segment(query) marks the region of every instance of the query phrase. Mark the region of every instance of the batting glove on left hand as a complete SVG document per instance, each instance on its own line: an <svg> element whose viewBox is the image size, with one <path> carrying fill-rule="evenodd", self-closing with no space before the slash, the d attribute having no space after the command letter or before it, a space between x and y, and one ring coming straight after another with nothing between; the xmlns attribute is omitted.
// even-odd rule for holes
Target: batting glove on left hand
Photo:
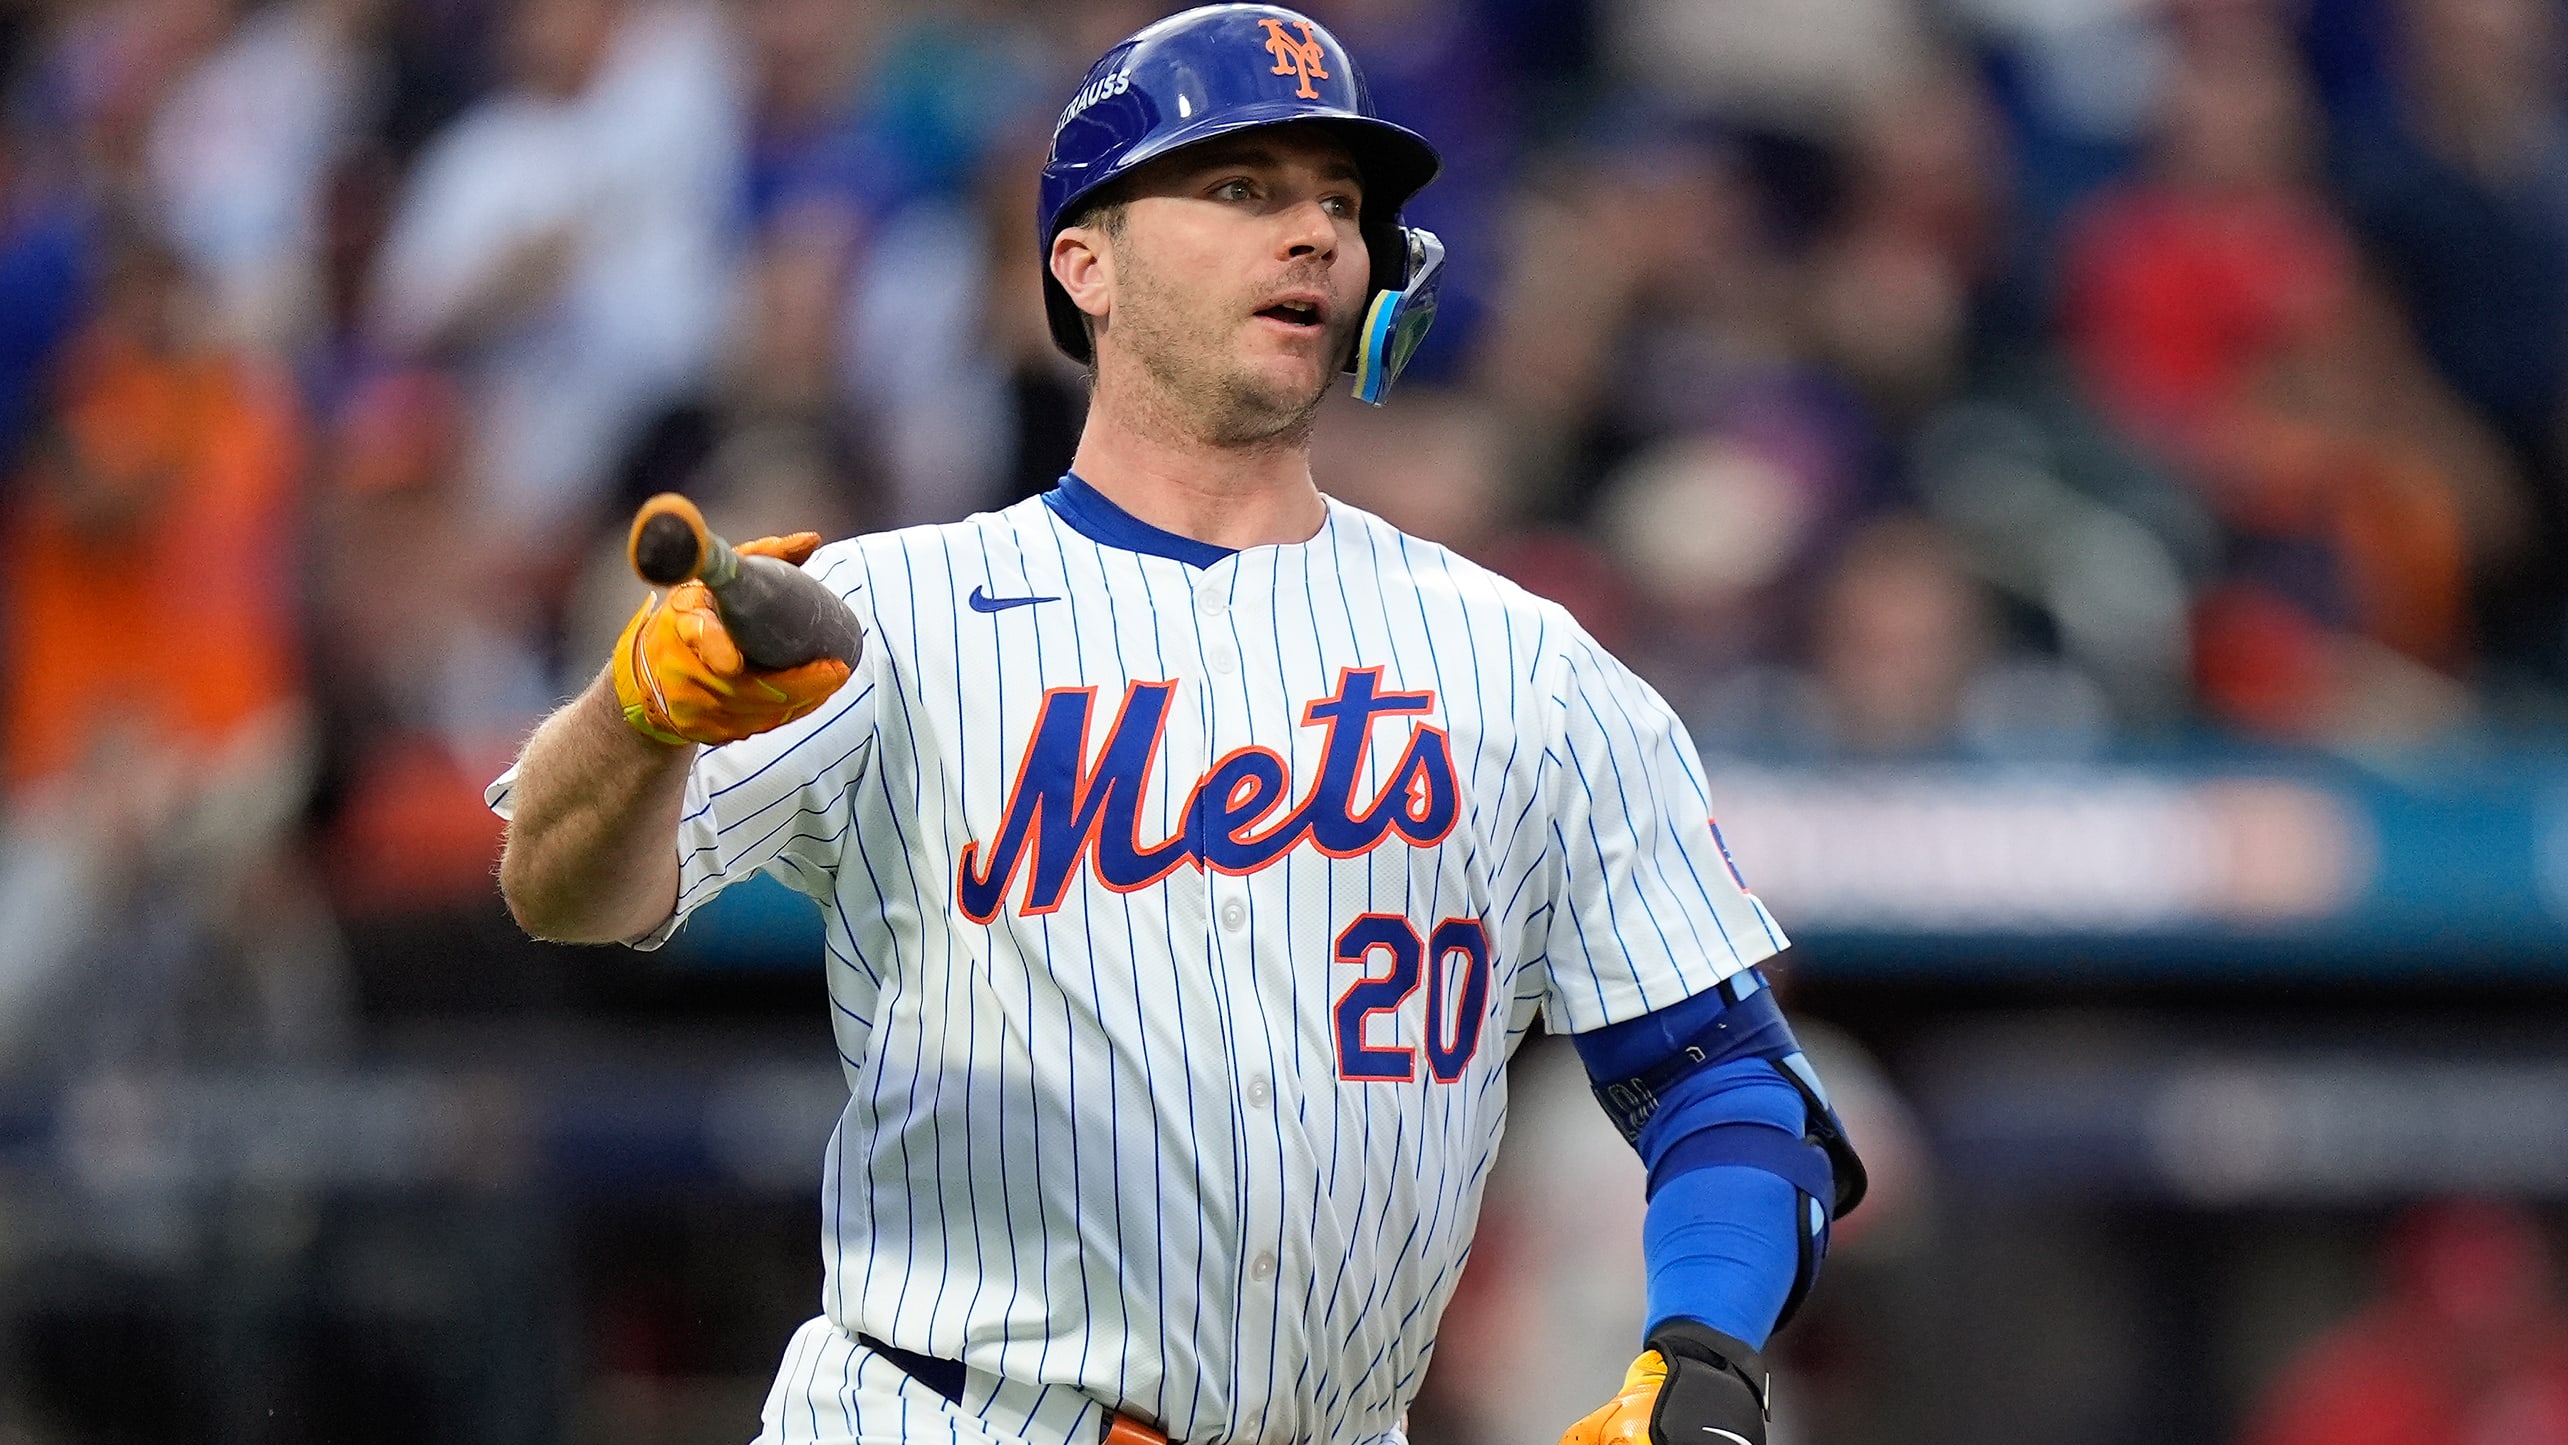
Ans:
<svg viewBox="0 0 2568 1445"><path fill-rule="evenodd" d="M1627 1372L1617 1397L1571 1426L1561 1445L1767 1445L1767 1373L1757 1353L1738 1340L1687 1319L1663 1324Z"/></svg>
<svg viewBox="0 0 2568 1445"><path fill-rule="evenodd" d="M626 721L645 735L668 745L729 743L782 725L815 710L852 675L848 665L831 657L772 672L750 668L722 622L710 591L700 582L689 581L671 589L665 600L646 599L617 640L612 667L614 684ZM735 550L742 555L768 556L799 566L821 543L818 533L803 532L742 543Z"/></svg>

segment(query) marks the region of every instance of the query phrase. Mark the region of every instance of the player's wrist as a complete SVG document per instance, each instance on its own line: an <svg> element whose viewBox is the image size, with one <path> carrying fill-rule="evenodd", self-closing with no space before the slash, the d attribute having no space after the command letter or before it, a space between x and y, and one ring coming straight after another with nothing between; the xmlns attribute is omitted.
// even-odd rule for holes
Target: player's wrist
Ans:
<svg viewBox="0 0 2568 1445"><path fill-rule="evenodd" d="M584 701L597 730L622 741L624 751L655 762L691 755L700 744L654 726L646 712L626 699L614 668L605 670Z"/></svg>
<svg viewBox="0 0 2568 1445"><path fill-rule="evenodd" d="M621 704L619 714L631 730L647 743L665 751L674 751L695 746L692 740L663 730L653 725L647 708L638 704Z"/></svg>
<svg viewBox="0 0 2568 1445"><path fill-rule="evenodd" d="M1770 1375L1758 1351L1741 1340L1690 1318L1666 1319L1652 1329L1644 1347L1659 1354L1667 1367L1651 1416L1651 1438L1662 1445L1707 1445L1708 1441L1734 1440L1743 1445L1766 1445L1770 1400Z"/></svg>

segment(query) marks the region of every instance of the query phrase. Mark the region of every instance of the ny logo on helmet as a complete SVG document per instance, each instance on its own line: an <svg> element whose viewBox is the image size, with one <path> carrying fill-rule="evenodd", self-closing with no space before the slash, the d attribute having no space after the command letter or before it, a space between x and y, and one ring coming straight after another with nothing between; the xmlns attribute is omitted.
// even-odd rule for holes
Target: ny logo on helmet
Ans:
<svg viewBox="0 0 2568 1445"><path fill-rule="evenodd" d="M1296 94L1303 98L1318 98L1319 93L1311 85L1310 80L1331 78L1325 66L1325 53L1309 20L1299 22L1300 39L1296 40L1286 33L1286 22L1271 18L1261 18L1259 23L1267 29L1269 37L1264 48L1276 57L1276 63L1270 73L1276 75L1299 75L1299 85Z"/></svg>

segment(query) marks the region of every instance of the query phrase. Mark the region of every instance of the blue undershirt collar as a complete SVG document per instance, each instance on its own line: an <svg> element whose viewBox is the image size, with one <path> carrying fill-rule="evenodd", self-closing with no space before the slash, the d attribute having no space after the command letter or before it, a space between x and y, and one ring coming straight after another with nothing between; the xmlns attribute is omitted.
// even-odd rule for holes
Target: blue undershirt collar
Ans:
<svg viewBox="0 0 2568 1445"><path fill-rule="evenodd" d="M1041 500L1070 528L1100 545L1166 558L1197 568L1208 568L1236 554L1233 549L1172 533L1133 517L1073 472L1065 472L1054 489L1041 494Z"/></svg>

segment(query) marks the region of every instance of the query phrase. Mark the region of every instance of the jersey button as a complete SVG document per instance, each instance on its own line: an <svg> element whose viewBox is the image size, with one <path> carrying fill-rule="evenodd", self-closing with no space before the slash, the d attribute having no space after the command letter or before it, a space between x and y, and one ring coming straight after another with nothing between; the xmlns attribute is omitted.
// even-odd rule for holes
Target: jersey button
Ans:
<svg viewBox="0 0 2568 1445"><path fill-rule="evenodd" d="M1199 614L1207 618L1219 617L1227 610L1227 600L1219 590L1208 587L1196 593L1196 604Z"/></svg>
<svg viewBox="0 0 2568 1445"><path fill-rule="evenodd" d="M1261 1251L1252 1262L1250 1272L1251 1279L1261 1284L1273 1279L1277 1269L1277 1262L1273 1253Z"/></svg>
<svg viewBox="0 0 2568 1445"><path fill-rule="evenodd" d="M1236 656L1228 646L1217 646L1210 650L1208 659L1211 670L1217 674L1227 675L1234 671L1237 664Z"/></svg>
<svg viewBox="0 0 2568 1445"><path fill-rule="evenodd" d="M1267 1077L1261 1074L1252 1077L1247 1085L1246 1096L1249 1103L1253 1108L1264 1109L1272 1098L1272 1087Z"/></svg>
<svg viewBox="0 0 2568 1445"><path fill-rule="evenodd" d="M1222 902L1218 911L1221 924L1227 930L1235 932L1243 928L1247 919L1247 909L1244 903L1235 897Z"/></svg>

